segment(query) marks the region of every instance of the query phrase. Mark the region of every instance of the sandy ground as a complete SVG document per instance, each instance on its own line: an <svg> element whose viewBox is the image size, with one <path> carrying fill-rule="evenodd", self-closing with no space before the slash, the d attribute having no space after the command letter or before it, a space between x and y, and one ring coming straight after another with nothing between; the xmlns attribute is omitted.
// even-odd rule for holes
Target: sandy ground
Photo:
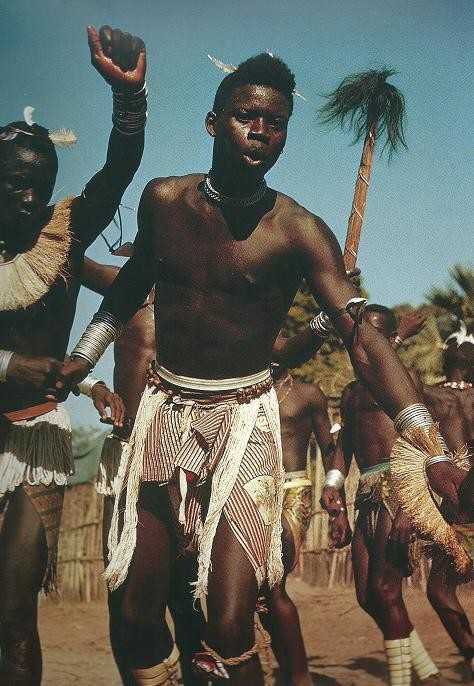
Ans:
<svg viewBox="0 0 474 686"><path fill-rule="evenodd" d="M344 588L328 591L314 588L295 578L289 581L289 591L299 609L306 643L311 673L317 686L378 686L387 683L385 664L380 634L369 618L357 607L353 590ZM48 602L40 608L40 629L44 650L44 686L120 686L121 682L116 673L109 646L105 603L75 604L53 604ZM454 684L464 683L459 671L460 659L453 645L421 592L412 590L406 594L410 615L420 635L449 683ZM474 593L465 591L460 595L470 617L474 620Z"/></svg>

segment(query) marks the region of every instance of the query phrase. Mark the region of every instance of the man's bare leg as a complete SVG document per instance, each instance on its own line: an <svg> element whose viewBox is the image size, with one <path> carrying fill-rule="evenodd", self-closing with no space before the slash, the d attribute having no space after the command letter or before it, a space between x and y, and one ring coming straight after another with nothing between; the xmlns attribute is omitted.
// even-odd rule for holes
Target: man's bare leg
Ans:
<svg viewBox="0 0 474 686"><path fill-rule="evenodd" d="M1 652L0 682L12 686L40 686L42 672L42 658L37 626L37 607L38 595L46 569L48 555L45 534L42 522L28 496L20 485L11 496L0 536L0 634Z"/></svg>
<svg viewBox="0 0 474 686"><path fill-rule="evenodd" d="M292 533L284 517L282 521L283 528L282 543L283 560L285 575L281 583L276 585L266 593L268 612L260 616L262 623L271 636L273 650L281 671L284 686L312 686L312 681L308 669L307 658L297 609L286 591L286 578L294 563L295 549Z"/></svg>
<svg viewBox="0 0 474 686"><path fill-rule="evenodd" d="M122 586L113 593L108 592L109 631L109 635L112 652L124 686L134 686L134 681L127 667L125 646L123 645L122 626L122 609L124 588ZM105 563L108 558L108 538L114 506L114 498L111 496L105 496L103 500L103 509L102 532L103 557Z"/></svg>
<svg viewBox="0 0 474 686"><path fill-rule="evenodd" d="M449 567L440 560L435 559L429 577L427 591L428 598L433 608L436 612L449 635L466 661L467 665L471 671L471 678L474 683L474 672L472 672L472 662L474 658L474 636L468 619L456 595L457 583L455 576L449 572Z"/></svg>
<svg viewBox="0 0 474 686"><path fill-rule="evenodd" d="M138 509L137 541L128 576L123 591L119 589L111 594L113 603L115 593L122 593L121 616L121 639L120 644L126 657L125 665L128 673L132 674L134 679L133 683L140 683L135 675L135 671L157 666L170 656L174 642L166 621L165 614L169 593L171 561L175 553L171 530L171 511L167 489L154 483L146 483L141 487Z"/></svg>
<svg viewBox="0 0 474 686"><path fill-rule="evenodd" d="M356 524L352 547L356 592L359 604L376 622L383 635L391 684L411 684L410 635L413 629L402 598L402 570L387 557L387 545L392 525L392 521L386 510L382 507L379 517L374 539L369 548L365 534L366 513L360 513Z"/></svg>
<svg viewBox="0 0 474 686"><path fill-rule="evenodd" d="M254 616L258 591L254 571L242 547L233 534L226 519L222 517L218 526L213 545L212 558L212 570L209 576L208 595L208 623L206 639L207 644L222 657L227 658L240 656L255 645ZM227 667L230 677L229 686L263 686L263 678L257 654L250 659L235 667Z"/></svg>
<svg viewBox="0 0 474 686"><path fill-rule="evenodd" d="M403 565L407 563L405 550L394 551L389 544L389 537L392 527L392 520L385 508L381 508L375 533L374 548L370 556L369 579L369 592L377 611L382 632L385 640L391 640L408 637L413 630L402 595ZM396 552L398 559L393 558Z"/></svg>

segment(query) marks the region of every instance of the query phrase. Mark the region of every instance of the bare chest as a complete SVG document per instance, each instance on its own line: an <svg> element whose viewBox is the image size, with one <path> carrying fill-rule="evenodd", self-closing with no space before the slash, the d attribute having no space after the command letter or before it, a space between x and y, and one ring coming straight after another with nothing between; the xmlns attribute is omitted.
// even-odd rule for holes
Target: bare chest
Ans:
<svg viewBox="0 0 474 686"><path fill-rule="evenodd" d="M206 291L222 291L248 298L263 299L294 283L296 277L295 263L291 255L291 247L277 223L262 219L250 232L235 236L226 222L188 212L174 219L155 231L154 254L158 281L165 281Z"/></svg>

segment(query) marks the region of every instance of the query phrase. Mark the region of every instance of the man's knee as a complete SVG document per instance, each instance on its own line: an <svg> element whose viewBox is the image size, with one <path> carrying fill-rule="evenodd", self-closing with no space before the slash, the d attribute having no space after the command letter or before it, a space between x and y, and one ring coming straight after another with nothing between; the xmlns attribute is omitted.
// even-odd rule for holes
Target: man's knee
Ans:
<svg viewBox="0 0 474 686"><path fill-rule="evenodd" d="M254 644L254 618L253 613L245 613L222 608L223 610L219 617L215 619L209 627L210 640L219 645L214 646L218 651L222 651L223 657L231 657L236 656L249 649Z"/></svg>
<svg viewBox="0 0 474 686"><path fill-rule="evenodd" d="M448 592L448 591L440 581L436 579L437 580L429 580L427 587L427 597L432 607L438 610L449 609L453 609L452 594Z"/></svg>
<svg viewBox="0 0 474 686"><path fill-rule="evenodd" d="M120 613L125 626L130 627L139 627L155 625L160 626L165 623L165 606L159 606L155 603L143 604L135 602L125 595L120 608ZM116 617L119 613L119 608L114 605L113 615Z"/></svg>
<svg viewBox="0 0 474 686"><path fill-rule="evenodd" d="M385 606L391 606L399 604L402 600L402 595L401 582L400 584L387 581L382 578L373 579L370 589L370 598L368 598L368 603L372 605L384 607Z"/></svg>

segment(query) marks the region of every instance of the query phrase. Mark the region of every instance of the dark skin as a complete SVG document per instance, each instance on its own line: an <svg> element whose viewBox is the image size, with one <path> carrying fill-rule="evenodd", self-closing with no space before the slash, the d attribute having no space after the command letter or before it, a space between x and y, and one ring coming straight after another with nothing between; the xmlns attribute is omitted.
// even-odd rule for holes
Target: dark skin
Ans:
<svg viewBox="0 0 474 686"><path fill-rule="evenodd" d="M281 369L275 384L279 404L284 468L288 472L306 470L307 452L310 438L313 433L321 450L323 461L325 465L334 449L334 443L331 435L326 398L317 384L302 383L293 379L286 370ZM284 579L267 592L268 613L261 616L262 622L271 635L273 648L282 672L284 683L293 686L311 686L312 682L308 669L307 660L297 609L286 590L286 579L295 562L295 544L290 527L283 515L282 551L284 566ZM289 352L296 348L296 340L289 347Z"/></svg>
<svg viewBox="0 0 474 686"><path fill-rule="evenodd" d="M155 284L159 308L155 307L156 336L160 341L159 362L176 373L203 378L241 377L268 367L277 334L303 276L319 303L335 317L336 328L348 349L357 372L391 417L404 407L418 401L419 394L387 341L370 326L361 325L355 338L353 318L343 310L348 300L358 294L346 276L338 242L324 222L284 195L270 190L258 204L245 209L221 209L207 201L202 191L203 174L152 180L145 188L140 204L134 254L120 273L101 306L122 321L129 319ZM229 195L244 195L255 188L283 151L290 108L286 96L269 86L248 85L236 88L229 96L222 111L206 116L207 131L214 139L212 168L218 189ZM220 621L218 613L209 612L209 641L222 656L240 655L240 641ZM250 627L257 590L249 565L238 564L242 574L237 587L227 590L240 598L239 622L245 609L246 627ZM253 660L231 670L231 684L262 683L258 667ZM77 382L88 371L84 360L76 359L65 365L59 387ZM213 563L213 579L223 582L222 571ZM221 595L220 606L225 606L228 593Z"/></svg>
<svg viewBox="0 0 474 686"><path fill-rule="evenodd" d="M110 135L106 164L87 184L84 195L77 202L72 218L73 241L68 261L68 282L58 279L42 299L25 310L0 313L0 348L14 351L7 370L7 382L0 384L0 413L24 408L43 402L60 373L74 316L80 283L84 251L110 222L140 162L143 149L143 135L125 136L114 129ZM20 485L13 494L0 536L0 578L2 582L0 609L3 669L2 676L6 683L38 685L41 679L41 653L36 624L37 598L46 563L46 545L43 525ZM50 153L28 148L29 135L19 135L12 146L2 149L0 142L0 239L5 245L7 260L31 247L52 215L53 207L49 205L56 177L56 162ZM88 27L88 37L92 64L108 83L118 88L137 90L144 80L145 68L145 50L141 39L103 26L99 35L93 27ZM112 412L114 420L121 424L121 408L99 388L94 399L101 413L105 414L107 405ZM28 530L28 537L17 537L16 532Z"/></svg>
<svg viewBox="0 0 474 686"><path fill-rule="evenodd" d="M123 334L114 344L114 388L123 400L131 423L124 428L130 431L147 378L147 370L150 363L156 357L154 319L154 295L152 291L143 305L129 321ZM192 599L183 574L186 570L189 578L190 571L184 569L182 561L177 579L184 579L179 594L176 589L170 602L176 629L185 686L198 686L202 681L191 673L191 654L200 648L199 614L192 608ZM123 642L123 614L124 588L109 594L110 637L113 653L124 684L132 685L134 681L127 662L128 647ZM97 293L104 294L117 276L119 268L115 266L100 264L85 256L82 277L82 284ZM113 509L113 496L106 496L104 500L103 527L104 560L108 560L107 543ZM145 645L148 651L145 657L148 664L155 664L160 661L155 654L155 647L159 640L154 634L154 624L151 624L148 630L139 635L143 650L143 635L148 636ZM150 595L144 596L145 607L137 613L143 616L150 603ZM129 635L135 634L132 624L127 630Z"/></svg>
<svg viewBox="0 0 474 686"><path fill-rule="evenodd" d="M365 535L365 517L363 512L359 512L352 544L352 554L357 598L361 606L377 623L386 640L408 637L413 629L402 597L402 581L406 573L407 557L411 531L410 523L399 509L393 522L388 511L382 506L378 521L374 542L369 544ZM359 382L352 382L344 391L341 400L341 413L343 425L338 437L338 442L332 468L339 469L346 474L353 456L361 470L387 461L397 436L392 420L383 411L366 387ZM339 537L346 538L344 530L348 523L345 511L340 512L340 494L332 488L324 488L322 504L337 519L336 532ZM390 321L386 314L366 311L364 318L388 340L393 341L396 333L390 330Z"/></svg>
<svg viewBox="0 0 474 686"><path fill-rule="evenodd" d="M113 129L110 136L106 164L86 185L84 197L79 202L73 217L74 237L68 266L70 274L67 284L63 281L56 282L41 302L24 311L6 312L0 313L0 348L15 351L7 371L7 382L0 385L0 412L14 410L43 401L46 389L53 386L64 359L75 311L80 282L84 251L112 220L123 194L140 163L144 140L143 135L125 136ZM30 246L52 215L53 207L48 205L55 181L54 165L46 155L36 153L18 144L6 160L0 160L0 238L5 241L8 252L12 257ZM145 48L140 39L103 26L99 35L93 27L88 27L88 36L92 64L108 83L119 88L137 90L144 81L145 69ZM124 72L118 64L132 63L133 68Z"/></svg>
<svg viewBox="0 0 474 686"><path fill-rule="evenodd" d="M428 582L428 598L450 636L468 663L474 658L474 636L468 619L457 597L456 590L461 581L447 559L438 556L434 559ZM436 386L425 386L425 396L431 412L438 420L449 449L454 452L462 446L467 445L472 459L474 448L474 392L473 388L459 389L444 386L442 383ZM474 519L474 467L460 486L459 508L455 510L446 503L441 504L443 513L448 520L460 523L472 523ZM470 353L470 364L461 359L447 370L446 377L447 382L474 382L474 344L464 343ZM470 667L471 677L474 682L474 673Z"/></svg>

